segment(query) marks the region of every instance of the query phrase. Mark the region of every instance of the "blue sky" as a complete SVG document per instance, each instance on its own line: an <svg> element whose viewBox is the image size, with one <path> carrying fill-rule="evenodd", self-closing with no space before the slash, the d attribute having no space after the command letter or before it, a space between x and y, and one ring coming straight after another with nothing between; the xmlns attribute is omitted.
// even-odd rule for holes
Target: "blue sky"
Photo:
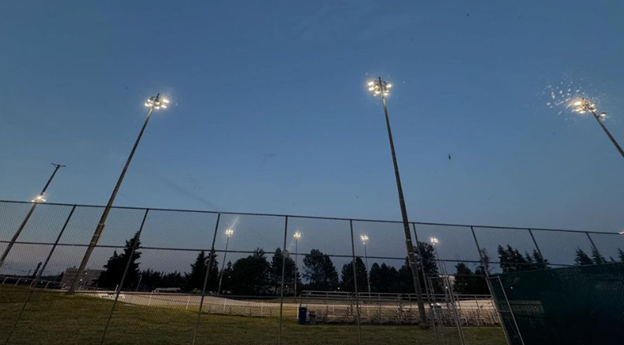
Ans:
<svg viewBox="0 0 624 345"><path fill-rule="evenodd" d="M277 1L252 2L214 1L208 2L134 1L130 2L24 1L0 3L0 162L0 199L28 200L38 193L52 170L51 162L66 164L49 190L49 202L105 204L145 116L144 99L160 91L170 97L174 106L153 116L115 205L257 212L367 218L400 219L395 184L380 101L366 93L365 80L380 76L396 85L388 101L410 220L570 228L609 231L624 230L624 162L593 119L580 117L547 105L552 86L557 90L573 84L597 99L600 110L611 113L606 123L616 138L624 143L623 99L624 82L623 3L609 1L453 2L376 1Z"/></svg>

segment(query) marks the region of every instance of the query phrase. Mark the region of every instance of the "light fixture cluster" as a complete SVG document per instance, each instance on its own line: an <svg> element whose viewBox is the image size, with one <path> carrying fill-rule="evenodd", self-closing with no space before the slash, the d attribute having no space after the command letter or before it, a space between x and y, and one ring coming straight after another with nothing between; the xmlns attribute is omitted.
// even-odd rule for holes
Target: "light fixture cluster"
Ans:
<svg viewBox="0 0 624 345"><path fill-rule="evenodd" d="M599 114L596 114L597 109L595 104L584 98L580 98L582 99L577 99L572 101L569 105L573 108L573 112L580 114L584 114L590 112L595 115L600 119L604 119L607 118L607 113L603 112Z"/></svg>
<svg viewBox="0 0 624 345"><path fill-rule="evenodd" d="M154 109L162 109L160 108L166 109L170 101L169 100L165 98L160 96L160 94L155 95L157 96L153 96L148 99L144 105L147 107L150 107Z"/></svg>
<svg viewBox="0 0 624 345"><path fill-rule="evenodd" d="M388 82L379 80L381 81L369 81L367 85L368 85L368 90L372 92L374 96L381 95L385 96L384 97L389 95L389 91L392 87L392 84Z"/></svg>

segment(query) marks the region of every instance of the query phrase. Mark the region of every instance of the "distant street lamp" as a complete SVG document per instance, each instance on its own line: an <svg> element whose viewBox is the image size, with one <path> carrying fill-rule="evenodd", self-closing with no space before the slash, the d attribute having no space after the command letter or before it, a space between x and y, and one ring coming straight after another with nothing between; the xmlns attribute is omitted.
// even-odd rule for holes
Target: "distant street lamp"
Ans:
<svg viewBox="0 0 624 345"><path fill-rule="evenodd" d="M221 272L220 273L217 294L220 294L221 292L222 281L223 277L226 260L228 250L229 240L230 238L234 233L233 229L228 229L225 231L226 239L226 245L224 255Z"/></svg>
<svg viewBox="0 0 624 345"><path fill-rule="evenodd" d="M570 106L574 107L573 111L580 114L584 114L588 112L592 114L598 123L624 159L624 151L622 148L608 130L602 121L607 118L607 113L605 112L598 114L595 104L591 102L584 98L572 100Z"/></svg>
<svg viewBox="0 0 624 345"><path fill-rule="evenodd" d="M10 251L28 222L35 210L38 204L46 201L45 197L45 193L47 189L51 183L57 172L60 168L66 166L58 164L50 163L55 167L53 172L51 176L50 176L41 193L32 200L32 206L12 238L3 252L2 256L0 258L0 267L1 269Z"/></svg>
<svg viewBox="0 0 624 345"><path fill-rule="evenodd" d="M402 219L409 265L412 273L414 287L415 289L419 313L420 323L422 327L428 327L428 322L423 300L422 289L420 283L420 278L418 274L418 269L414 252L414 245L412 241L409 225L409 223L399 171L394 145L386 102L386 99L393 84L383 81L379 76L378 80L368 82L368 90L372 92L374 96L380 95L382 100L392 157Z"/></svg>
<svg viewBox="0 0 624 345"><path fill-rule="evenodd" d="M90 243L85 253L81 263L78 269L75 277L68 292L70 294L75 292L78 286L81 277L98 242L104 229L107 218L112 208L114 201L128 169L137 148L148 123L154 110L162 109L166 109L169 101L158 94L155 96L151 97L146 101L145 106L149 108L148 114L136 140L130 154L122 171L107 204L99 221Z"/></svg>
<svg viewBox="0 0 624 345"><path fill-rule="evenodd" d="M364 247L365 261L366 271L366 275L368 288L369 298L370 298L371 289L370 280L369 267L367 257L367 247L366 245L369 239L370 238L366 235L361 235L360 237Z"/></svg>
<svg viewBox="0 0 624 345"><path fill-rule="evenodd" d="M295 239L295 263L294 284L294 295L296 298L297 294L297 284L298 260L298 241L301 237L302 236L300 232L298 231L293 234L293 238Z"/></svg>

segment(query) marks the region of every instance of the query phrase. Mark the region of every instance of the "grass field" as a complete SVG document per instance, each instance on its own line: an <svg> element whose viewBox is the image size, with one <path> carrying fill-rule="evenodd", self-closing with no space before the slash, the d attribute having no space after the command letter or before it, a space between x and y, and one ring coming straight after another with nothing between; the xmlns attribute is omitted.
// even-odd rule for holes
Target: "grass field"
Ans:
<svg viewBox="0 0 624 345"><path fill-rule="evenodd" d="M113 302L97 298L37 292L33 296L8 344L99 344ZM104 344L139 344L178 345L191 343L197 313L182 310L131 305L120 303L116 308ZM202 314L196 344L246 345L277 344L278 322L277 318L260 318L210 315ZM358 333L355 325L328 325L300 326L292 318L284 319L282 338L284 344L311 345L358 344ZM422 330L417 326L362 326L362 343L368 345L437 344L435 330ZM0 287L0 344L4 344L5 339L28 293L26 289ZM506 344L501 328L464 328L468 345L501 345ZM455 329L450 328L438 331L445 339L447 344L459 344Z"/></svg>

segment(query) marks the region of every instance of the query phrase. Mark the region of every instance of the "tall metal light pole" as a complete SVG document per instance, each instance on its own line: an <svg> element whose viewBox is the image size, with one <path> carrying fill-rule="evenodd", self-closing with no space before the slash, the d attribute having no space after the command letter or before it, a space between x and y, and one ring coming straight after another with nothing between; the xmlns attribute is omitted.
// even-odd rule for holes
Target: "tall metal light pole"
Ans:
<svg viewBox="0 0 624 345"><path fill-rule="evenodd" d="M598 114L595 104L591 102L584 98L579 99L581 100L573 100L571 106L575 107L572 111L582 114L589 112L593 115L596 120L623 158L624 158L624 151L622 148L608 130L602 121L607 117L607 113L605 112Z"/></svg>
<svg viewBox="0 0 624 345"><path fill-rule="evenodd" d="M371 81L368 83L369 89L375 96L380 95L382 99L383 106L387 128L388 137L392 156L400 206L405 237L405 241L408 257L408 263L412 273L414 286L416 294L421 327L428 327L428 322L424 305L417 264L414 252L414 245L412 242L408 218L400 176L393 140L388 112L386 102L386 98L392 85L379 77L377 81Z"/></svg>
<svg viewBox="0 0 624 345"><path fill-rule="evenodd" d="M169 101L158 94L155 96L151 97L146 101L145 106L149 108L148 114L136 140L130 154L122 171L106 206L99 221L90 243L87 249L74 279L68 292L71 294L75 292L81 279L81 277L96 246L104 229L107 218L112 208L114 201L128 169L137 148L148 123L154 110L162 109L166 109Z"/></svg>
<svg viewBox="0 0 624 345"><path fill-rule="evenodd" d="M370 298L371 289L370 280L369 267L367 257L367 243L369 239L370 238L366 235L361 235L360 237L364 247L365 260L366 270L366 275L368 288L369 298Z"/></svg>
<svg viewBox="0 0 624 345"><path fill-rule="evenodd" d="M227 229L225 232L227 238L226 241L226 245L224 255L221 272L220 273L218 287L217 294L220 294L221 292L222 281L223 277L226 260L226 258L228 250L229 240L232 235L233 235L234 231L231 229Z"/></svg>
<svg viewBox="0 0 624 345"><path fill-rule="evenodd" d="M298 231L293 234L293 238L295 239L295 260L294 281L294 295L296 298L297 294L297 285L298 275L297 277L298 269L298 241L301 237L301 233Z"/></svg>
<svg viewBox="0 0 624 345"><path fill-rule="evenodd" d="M1 269L9 253L34 212L38 204L46 201L45 197L45 193L47 189L51 183L57 172L60 168L66 166L58 164L50 163L55 167L53 173L52 173L40 194L32 200L32 206L12 238L3 252L2 256L0 258L0 267Z"/></svg>

